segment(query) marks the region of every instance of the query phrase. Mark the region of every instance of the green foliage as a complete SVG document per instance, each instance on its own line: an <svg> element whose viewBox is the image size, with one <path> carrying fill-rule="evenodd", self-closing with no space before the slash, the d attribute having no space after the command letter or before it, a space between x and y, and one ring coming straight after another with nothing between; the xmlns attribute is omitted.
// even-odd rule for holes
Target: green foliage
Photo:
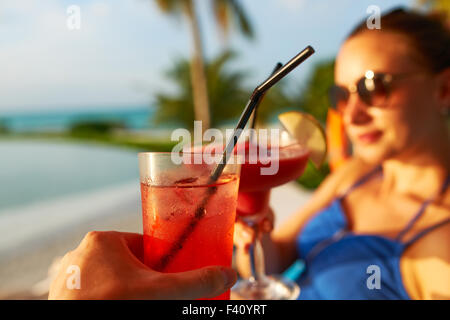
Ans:
<svg viewBox="0 0 450 320"><path fill-rule="evenodd" d="M258 120L262 122L269 122L273 120L273 117L282 112L292 110L299 110L309 113L323 123L325 123L329 105L328 90L334 82L334 60L320 62L315 66L305 86L302 88L298 85L298 90L294 92L287 92L287 80L283 80L270 90L261 104L258 114Z"/></svg>
<svg viewBox="0 0 450 320"><path fill-rule="evenodd" d="M206 64L206 68L207 83L209 95L211 118L211 123L212 127L216 127L226 122L234 120L240 115L250 95L250 91L242 86L245 79L245 72L241 71L232 71L226 68L229 62L236 58L236 54L230 51L226 51L220 55L210 63Z"/></svg>
<svg viewBox="0 0 450 320"><path fill-rule="evenodd" d="M446 0L416 0L417 4L422 7L423 7L428 10L440 12L447 15L447 18L450 19L450 1Z"/></svg>
<svg viewBox="0 0 450 320"><path fill-rule="evenodd" d="M72 125L69 130L69 134L73 136L89 136L106 135L110 134L113 130L118 129L123 129L126 127L123 123L116 121L81 121Z"/></svg>
<svg viewBox="0 0 450 320"><path fill-rule="evenodd" d="M285 111L301 109L300 102L301 102L298 96L298 94L294 95L288 93L286 89L287 82L286 80L282 80L270 89L265 96L258 109L257 118L257 124L262 126L267 123L273 122L275 117L279 114Z"/></svg>
<svg viewBox="0 0 450 320"><path fill-rule="evenodd" d="M303 174L300 178L297 179L297 182L304 187L308 189L316 189L320 184L326 177L330 172L330 170L328 164L324 164L320 169L316 169L314 165L309 161L307 166Z"/></svg>
<svg viewBox="0 0 450 320"><path fill-rule="evenodd" d="M212 10L215 17L215 21L220 28L226 33L227 33L230 28L230 22L234 22L237 26L241 34L249 38L254 37L254 31L251 22L242 6L240 1L236 0L209 0L212 6ZM187 6L194 6L196 1L190 0L156 0L156 3L162 12L176 17L185 11Z"/></svg>
<svg viewBox="0 0 450 320"><path fill-rule="evenodd" d="M243 87L244 73L242 72L231 71L226 68L227 63L235 57L234 53L228 51L223 53L211 61L206 63L205 68L211 108L211 122L213 127L236 118L245 105L246 101L249 96L249 92ZM175 122L185 128L192 129L194 118L192 90L189 63L186 59L181 58L176 61L174 65L166 74L169 80L173 82L177 89L177 94L169 94L161 93L156 95L156 111L154 119L156 124Z"/></svg>
<svg viewBox="0 0 450 320"><path fill-rule="evenodd" d="M158 6L163 12L167 13L174 14L180 10L180 8L179 4L181 4L181 1L177 0L156 0L156 2Z"/></svg>
<svg viewBox="0 0 450 320"><path fill-rule="evenodd" d="M143 141L137 140L129 137L113 136L97 136L96 138L91 140L99 143L111 145L115 145L119 147L136 150L138 152L170 152L176 144L178 142L159 140L154 140L150 139Z"/></svg>
<svg viewBox="0 0 450 320"><path fill-rule="evenodd" d="M312 74L306 86L299 97L301 108L306 112L312 115L323 123L326 121L327 112L329 107L328 90L334 83L334 60L330 61L325 61L316 65Z"/></svg>
<svg viewBox="0 0 450 320"><path fill-rule="evenodd" d="M155 101L156 111L153 120L154 124L163 124L174 123L190 129L193 125L194 117L194 113L192 89L190 75L189 61L181 59L177 59L174 64L173 67L166 72L166 78L172 82L176 87L178 93L174 94L158 93L155 97Z"/></svg>
<svg viewBox="0 0 450 320"><path fill-rule="evenodd" d="M0 139L8 139L8 141L15 140L29 140L50 141L84 143L106 145L115 146L120 148L129 149L139 152L147 152L151 151L164 152L170 152L177 142L167 140L155 139L136 139L132 136L122 135L101 134L97 133L87 132L83 134L77 134L73 135L68 131L66 132L26 132L12 133L7 136L0 135Z"/></svg>
<svg viewBox="0 0 450 320"><path fill-rule="evenodd" d="M325 61L316 65L306 85L293 94L288 92L286 79L282 81L268 91L258 110L258 125L273 121L275 116L279 113L290 110L302 110L311 114L324 124L329 106L328 90L334 81L334 61ZM227 66L229 62L236 58L236 53L226 51L211 61L206 63L206 69L211 110L212 126L216 127L237 120L251 95L253 88L245 88L243 84L247 72L230 70ZM189 61L180 57L166 75L175 84L177 91L176 95L159 93L156 97L156 111L154 121L158 124L171 122L192 130L194 119ZM302 177L297 181L309 190L317 187L330 171L326 165L319 171L309 164Z"/></svg>
<svg viewBox="0 0 450 320"><path fill-rule="evenodd" d="M228 67L229 63L237 57L236 52L226 51L205 64L209 96L212 128L234 121L237 121L251 95L254 88L246 88L243 83L248 72L231 70ZM172 68L166 72L166 77L178 88L175 94L158 93L155 97L156 112L154 120L156 124L175 123L192 130L194 118L192 90L189 61L183 58L178 58ZM300 107L300 101L298 97L291 98L286 92L285 87L286 81L281 81L267 93L258 110L258 124L270 122L274 116L284 110L290 110Z"/></svg>
<svg viewBox="0 0 450 320"><path fill-rule="evenodd" d="M249 38L254 38L254 31L249 19L246 13L241 5L240 1L236 0L212 0L213 9L216 19L216 21L223 31L227 32L229 28L230 20L236 23L241 33L245 36Z"/></svg>
<svg viewBox="0 0 450 320"><path fill-rule="evenodd" d="M325 123L329 106L328 90L334 82L334 60L330 61L324 61L316 65L307 84L302 91L298 99L300 102L300 108L309 113L323 123ZM328 164L324 164L320 169L316 169L310 161L304 173L297 181L297 182L307 189L313 189L317 188L330 172Z"/></svg>
<svg viewBox="0 0 450 320"><path fill-rule="evenodd" d="M0 119L0 134L6 134L10 133L10 130L7 124L7 121L3 119Z"/></svg>
<svg viewBox="0 0 450 320"><path fill-rule="evenodd" d="M194 99L188 99L190 103L183 108L183 111L187 111L187 106L195 110L195 114L189 113L183 115L181 121L191 127L193 122L186 119L196 117L203 122L206 127L214 126L214 115L211 115L212 111L208 102L214 103L222 101L215 101L209 97L207 78L206 72L203 67L204 63L203 59L204 55L202 49L200 24L198 16L196 13L196 5L197 1L191 0L157 0L155 4L165 13L174 16L179 16L181 12L186 16L189 22L193 43L194 54L191 58L192 62L190 66L195 81L191 84L194 92ZM242 34L249 38L254 36L253 28L239 0L210 0L209 3L212 4L212 10L215 16L215 22L226 35L229 30L231 21L235 22ZM175 100L163 95L158 97L161 102L170 107L169 111L165 112L165 115L160 117L160 121L170 115L170 113L177 109L181 110L179 105L187 99ZM225 117L229 116L230 112L225 112ZM220 109L220 106L215 108L215 112ZM239 96L235 98L239 100Z"/></svg>

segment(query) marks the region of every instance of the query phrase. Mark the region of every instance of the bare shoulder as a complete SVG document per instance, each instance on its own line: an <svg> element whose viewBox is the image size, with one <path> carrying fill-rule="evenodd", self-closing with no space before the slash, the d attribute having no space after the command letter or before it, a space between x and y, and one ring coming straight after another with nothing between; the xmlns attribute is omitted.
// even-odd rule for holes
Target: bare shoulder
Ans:
<svg viewBox="0 0 450 320"><path fill-rule="evenodd" d="M335 171L329 174L317 189L316 189L306 207L314 211L321 209L344 190L354 183L364 172L368 170L367 165L363 161L358 158L351 158Z"/></svg>
<svg viewBox="0 0 450 320"><path fill-rule="evenodd" d="M402 258L401 265L402 273L404 277L405 287L412 297L416 299L450 299L450 211L449 207L441 207L435 211L440 216L439 221L436 228L429 232L408 248Z"/></svg>
<svg viewBox="0 0 450 320"><path fill-rule="evenodd" d="M341 195L364 175L374 169L377 165L367 163L357 157L353 157L335 172L333 181L336 185L336 195Z"/></svg>
<svg viewBox="0 0 450 320"><path fill-rule="evenodd" d="M448 214L450 217L450 186L448 186L446 191L442 196L437 202L438 206L439 204L440 209L445 210Z"/></svg>

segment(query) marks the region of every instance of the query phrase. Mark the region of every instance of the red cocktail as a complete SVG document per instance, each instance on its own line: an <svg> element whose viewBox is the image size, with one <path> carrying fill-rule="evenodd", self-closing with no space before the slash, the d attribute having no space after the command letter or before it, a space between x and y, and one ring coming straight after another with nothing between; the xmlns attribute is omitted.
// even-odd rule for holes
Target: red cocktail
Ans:
<svg viewBox="0 0 450 320"><path fill-rule="evenodd" d="M245 162L241 166L241 171L238 200L237 214L241 216L253 215L262 212L268 205L271 188L284 184L301 176L306 166L308 159L309 151L296 142L285 146L279 147L279 154L275 157L268 156L268 163L263 164L259 157L256 163L250 163L251 152L260 151L258 146L251 147L249 142L245 142ZM272 175L265 175L261 174L261 168L266 168L272 166L272 161L278 161L278 169L276 173ZM270 153L271 147L268 145L266 153Z"/></svg>
<svg viewBox="0 0 450 320"><path fill-rule="evenodd" d="M212 184L207 184L213 165L185 163L174 164L169 153L139 153L144 237L144 261L150 268L162 272L182 272L213 265L219 265L231 267L233 247L233 237L239 178L239 166L227 166L223 174ZM230 295L229 291L213 299L229 299ZM202 217L198 218L199 207L203 213Z"/></svg>
<svg viewBox="0 0 450 320"><path fill-rule="evenodd" d="M271 188L284 184L301 176L308 162L310 151L295 140L286 132L282 133L276 145L257 145L246 140L245 144L240 144L235 152L245 155L245 161L241 166L241 174L238 197L237 214L240 219L254 229L256 234L253 243L250 248L250 264L252 275L249 279L239 281L232 290L238 298L249 299L295 299L299 293L299 287L294 282L272 276L266 276L264 272L264 261L262 249L260 242L258 226L268 207ZM268 168L275 169L263 171Z"/></svg>

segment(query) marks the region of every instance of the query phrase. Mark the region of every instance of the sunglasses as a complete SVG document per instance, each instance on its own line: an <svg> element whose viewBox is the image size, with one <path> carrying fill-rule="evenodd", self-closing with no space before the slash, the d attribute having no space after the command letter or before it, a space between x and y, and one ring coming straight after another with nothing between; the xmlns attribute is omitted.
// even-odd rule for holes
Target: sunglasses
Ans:
<svg viewBox="0 0 450 320"><path fill-rule="evenodd" d="M396 74L396 75L384 73L375 73L370 70L365 73L365 76L359 79L356 83L347 88L342 86L334 85L329 89L329 97L332 108L333 108L339 111L343 111L347 105L351 94L357 93L359 97L367 106L384 107L392 89L392 85L394 81L410 76L412 74Z"/></svg>

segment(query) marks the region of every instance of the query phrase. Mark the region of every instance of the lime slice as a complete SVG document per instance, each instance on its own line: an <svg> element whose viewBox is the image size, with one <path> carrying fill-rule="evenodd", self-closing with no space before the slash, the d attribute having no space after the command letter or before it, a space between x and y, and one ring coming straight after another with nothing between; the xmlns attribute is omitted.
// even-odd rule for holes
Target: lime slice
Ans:
<svg viewBox="0 0 450 320"><path fill-rule="evenodd" d="M322 165L326 157L327 151L326 137L324 130L318 120L309 114L297 111L290 111L281 114L278 116L279 120L285 129L302 145L306 147L310 150L310 159L317 169Z"/></svg>

